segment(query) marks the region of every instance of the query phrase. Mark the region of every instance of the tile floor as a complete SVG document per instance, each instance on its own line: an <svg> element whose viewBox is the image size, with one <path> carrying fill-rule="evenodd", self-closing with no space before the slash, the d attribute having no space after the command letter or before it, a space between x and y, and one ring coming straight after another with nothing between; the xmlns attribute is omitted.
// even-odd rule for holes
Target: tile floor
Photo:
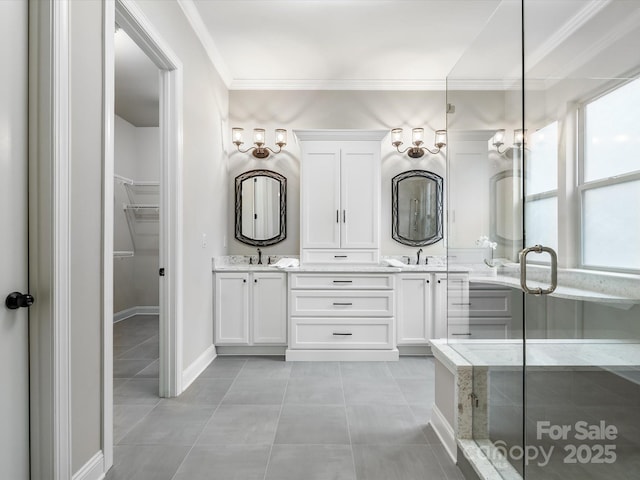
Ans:
<svg viewBox="0 0 640 480"><path fill-rule="evenodd" d="M428 424L433 396L433 362L430 358L404 357L398 362L284 362L282 358L264 357L218 357L178 399L158 399L158 354L157 317L139 316L114 325L114 422L115 462L106 480L463 480L463 475L447 456Z"/></svg>

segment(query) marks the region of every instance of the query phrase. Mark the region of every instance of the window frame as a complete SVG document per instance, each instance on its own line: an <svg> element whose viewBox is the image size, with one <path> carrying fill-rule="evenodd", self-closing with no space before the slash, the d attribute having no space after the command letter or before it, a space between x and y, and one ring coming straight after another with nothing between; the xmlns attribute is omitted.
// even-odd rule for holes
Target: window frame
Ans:
<svg viewBox="0 0 640 480"><path fill-rule="evenodd" d="M621 273L640 274L640 269L608 266L589 265L585 263L585 225L584 218L585 214L584 197L587 191L626 183L634 181L640 181L640 169L632 172L614 175L594 180L585 181L586 126L587 126L586 111L588 105L617 90L635 81L640 81L640 77L635 77L621 82L617 82L613 85L610 84L599 92L584 99L577 104L576 118L577 122L576 149L576 173L575 190L579 213L578 242L578 268L586 270Z"/></svg>

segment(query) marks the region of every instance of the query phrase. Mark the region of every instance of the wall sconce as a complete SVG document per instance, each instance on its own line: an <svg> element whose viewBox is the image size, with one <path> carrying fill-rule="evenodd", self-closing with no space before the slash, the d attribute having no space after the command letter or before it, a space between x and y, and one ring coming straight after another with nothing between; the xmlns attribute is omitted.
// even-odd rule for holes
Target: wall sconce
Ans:
<svg viewBox="0 0 640 480"><path fill-rule="evenodd" d="M514 131L513 148L517 148L519 149L525 146L527 142L527 129L516 129ZM500 129L496 131L493 137L492 144L496 149L499 154L503 154L509 149L507 148L501 151L500 148L504 145L505 133L505 129Z"/></svg>
<svg viewBox="0 0 640 480"><path fill-rule="evenodd" d="M401 151L399 147L403 144L402 138L403 134L403 128L395 128L391 130L392 144L396 148L399 153L407 153L412 158L419 158L423 156L426 151L432 154L437 154L446 144L446 130L436 130L434 145L437 150L430 150L428 147L424 146L424 128L416 128L412 129L412 146L406 148L405 150Z"/></svg>
<svg viewBox="0 0 640 480"><path fill-rule="evenodd" d="M287 143L287 133L285 129L275 129L276 145L279 147L277 151L265 146L265 129L259 128L255 128L253 131L253 142L255 146L242 151L240 147L243 143L243 128L235 127L232 130L232 140L240 153L246 153L251 152L254 157L261 159L267 158L270 154L270 152L274 154L280 153L282 149Z"/></svg>

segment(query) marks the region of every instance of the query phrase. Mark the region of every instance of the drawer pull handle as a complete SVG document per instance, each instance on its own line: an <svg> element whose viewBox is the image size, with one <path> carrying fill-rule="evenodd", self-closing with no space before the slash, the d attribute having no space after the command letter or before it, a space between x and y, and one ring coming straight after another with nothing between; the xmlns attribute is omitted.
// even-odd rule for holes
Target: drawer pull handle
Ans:
<svg viewBox="0 0 640 480"><path fill-rule="evenodd" d="M471 304L470 302L466 303L462 302L464 303L451 303L451 305L461 305L470 306Z"/></svg>
<svg viewBox="0 0 640 480"><path fill-rule="evenodd" d="M473 334L469 333L452 333L452 336L470 336Z"/></svg>
<svg viewBox="0 0 640 480"><path fill-rule="evenodd" d="M337 283L338 284L342 283L349 284L353 282L352 280L333 280L333 283Z"/></svg>
<svg viewBox="0 0 640 480"><path fill-rule="evenodd" d="M352 303L350 302L334 302L333 305L336 306L352 306Z"/></svg>
<svg viewBox="0 0 640 480"><path fill-rule="evenodd" d="M334 258L348 258L348 256L346 255L334 255Z"/></svg>
<svg viewBox="0 0 640 480"><path fill-rule="evenodd" d="M336 336L352 336L352 333L333 332L333 335Z"/></svg>

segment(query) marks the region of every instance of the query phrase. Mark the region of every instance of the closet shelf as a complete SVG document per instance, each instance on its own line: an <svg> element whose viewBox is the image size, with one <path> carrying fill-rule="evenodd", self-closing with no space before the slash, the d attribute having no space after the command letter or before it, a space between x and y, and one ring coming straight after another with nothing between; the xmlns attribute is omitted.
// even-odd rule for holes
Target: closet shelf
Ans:
<svg viewBox="0 0 640 480"><path fill-rule="evenodd" d="M135 256L133 251L114 251L113 254L114 258L126 258Z"/></svg>
<svg viewBox="0 0 640 480"><path fill-rule="evenodd" d="M132 242L133 252L157 252L159 245L159 181L139 181L115 174L113 179L123 187L116 192L116 199L125 200L122 205ZM123 194L126 193L126 201Z"/></svg>

